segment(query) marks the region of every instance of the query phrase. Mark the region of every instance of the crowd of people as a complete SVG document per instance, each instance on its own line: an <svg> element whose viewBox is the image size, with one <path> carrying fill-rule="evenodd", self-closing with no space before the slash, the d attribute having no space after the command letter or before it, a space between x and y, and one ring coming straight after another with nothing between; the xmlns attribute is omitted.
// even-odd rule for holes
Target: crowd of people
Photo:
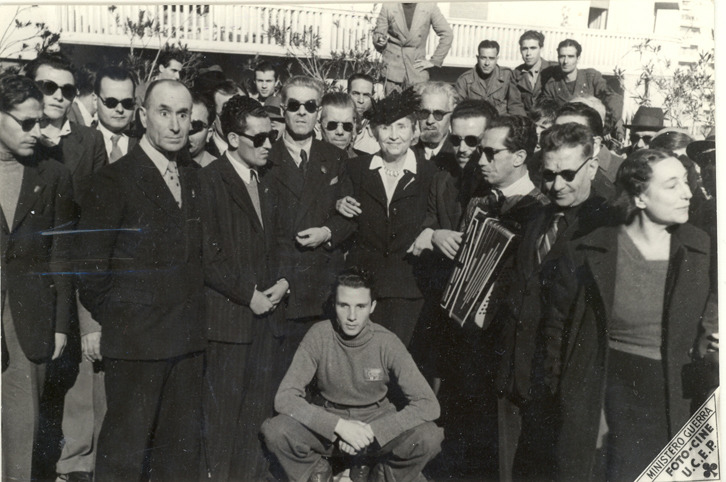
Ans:
<svg viewBox="0 0 726 482"><path fill-rule="evenodd" d="M622 99L595 70L576 67L583 48L572 38L559 43L557 63L540 58L545 36L529 30L519 40L523 64L512 70L497 64L500 46L494 39L480 42L476 65L453 84L429 80L426 70L441 64L451 44L450 31L434 4L384 6L374 43L392 68L381 90L366 72L350 75L345 91L329 91L321 80L297 75L284 80L267 60L256 66L252 86L233 81L217 65L202 69L190 88L178 80L183 70L181 51L167 50L159 59L158 76L145 84L125 67L75 68L62 53L42 53L21 74L0 76L0 200L2 231L2 478L30 481L46 367L58 365L68 372L62 415L63 445L56 469L59 481L330 481L345 469L352 482L442 480L633 481L718 384L715 138L696 141L681 129L665 127L662 109L642 106L630 124L622 125ZM474 217L482 212L516 235L485 299L464 322L454 322L440 303ZM442 38L434 58L400 58L418 48L399 38L430 24Z"/></svg>

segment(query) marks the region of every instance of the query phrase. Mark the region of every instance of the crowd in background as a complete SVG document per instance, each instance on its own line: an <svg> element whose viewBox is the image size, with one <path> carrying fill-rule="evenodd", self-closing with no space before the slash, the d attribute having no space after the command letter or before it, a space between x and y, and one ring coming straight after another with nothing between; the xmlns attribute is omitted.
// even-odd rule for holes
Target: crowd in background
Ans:
<svg viewBox="0 0 726 482"><path fill-rule="evenodd" d="M545 37L529 30L518 40L524 63L513 70L497 64L500 46L495 39L480 42L475 66L452 84L429 80L428 70L441 65L451 44L451 31L435 4L385 4L373 40L387 67L382 83L363 72L351 74L343 91L328 91L320 80L298 75L283 80L273 62L260 61L249 84L234 81L216 64L197 72L191 88L178 81L184 67L181 51L164 50L154 80L141 82L125 67L77 68L61 53L43 53L24 67L23 74L0 77L0 206L2 213L2 477L28 481L37 472L43 391L62 394L62 449L55 467L59 481L293 480L323 482L345 470L351 480L634 480L718 384L715 139L695 140L685 131L665 126L661 108L643 107L623 126L622 99L595 70L577 68L583 47L571 38L558 44L556 62L541 58ZM480 211L515 235L486 298L469 318L456 323L440 305L470 224ZM428 61L422 51L431 25L441 40Z"/></svg>

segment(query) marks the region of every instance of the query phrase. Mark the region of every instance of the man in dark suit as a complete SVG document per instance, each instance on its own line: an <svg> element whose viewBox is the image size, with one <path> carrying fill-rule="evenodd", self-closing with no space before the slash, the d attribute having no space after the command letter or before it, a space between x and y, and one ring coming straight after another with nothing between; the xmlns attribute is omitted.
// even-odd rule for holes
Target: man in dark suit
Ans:
<svg viewBox="0 0 726 482"><path fill-rule="evenodd" d="M65 165L72 175L74 193L77 201L83 193L90 175L108 163L102 134L98 130L70 122L67 116L76 93L74 74L74 68L66 57L59 53L45 53L40 55L26 66L26 75L37 83L44 95L44 114L48 121L41 131L38 147L40 156L54 159Z"/></svg>
<svg viewBox="0 0 726 482"><path fill-rule="evenodd" d="M126 68L113 66L101 69L97 74L94 89L97 99L98 130L102 133L107 154L110 163L115 162L132 150L138 141L137 137L130 137L127 132L132 122L135 111L135 94L136 82L135 75Z"/></svg>
<svg viewBox="0 0 726 482"><path fill-rule="evenodd" d="M542 86L552 74L555 65L546 60L541 58L541 50L543 47L545 37L541 32L529 30L522 35L519 40L520 51L523 59L523 63L516 67L513 72L516 85L520 92L525 111L529 114L541 92Z"/></svg>
<svg viewBox="0 0 726 482"><path fill-rule="evenodd" d="M290 285L290 293L286 309L286 318L293 321L289 326L283 349L288 365L308 327L324 318L323 306L327 299L327 292L321 286L330 286L343 266L343 252L341 248L331 249L331 231L326 225L334 211L336 200L342 197L341 185L348 183L345 167L345 152L333 145L314 139L314 127L318 117L323 91L322 83L309 77L295 76L288 80L281 90L286 128L281 138L273 144L263 178L277 195L277 209L280 222L278 236L281 252L281 265L286 269L285 276Z"/></svg>
<svg viewBox="0 0 726 482"><path fill-rule="evenodd" d="M419 159L430 161L438 168L444 170L452 169L456 165L455 150L449 140L451 114L459 100L457 93L450 84L443 82L427 82L418 85L417 90L421 98L421 107L416 113L420 133L419 142L411 148Z"/></svg>
<svg viewBox="0 0 726 482"><path fill-rule="evenodd" d="M588 127L574 122L551 127L542 137L542 149L544 160L544 183L551 203L539 209L534 219L525 229L515 259L512 280L505 302L496 316L504 327L502 350L503 354L497 381L499 392L504 395L500 400L503 430L500 435L502 455L515 480L547 479L553 466L554 455L548 455L542 449L555 429L551 402L535 384L543 382L536 379L532 369L536 353L541 320L544 309L542 298L553 275L555 262L561 255L567 243L588 233L607 222L606 200L593 189L598 169L598 162L595 156L593 134Z"/></svg>
<svg viewBox="0 0 726 482"><path fill-rule="evenodd" d="M31 80L18 76L7 76L0 80L0 235L2 285L2 475L3 480L31 480L31 464L38 425L39 400L44 381L46 362L59 357L64 348L70 328L71 306L74 302L71 279L58 273L68 268L63 265L69 258L69 235L52 235L54 229L65 230L72 228L74 209L70 172L56 161L33 157L33 151L40 134L39 123L43 114L43 94Z"/></svg>
<svg viewBox="0 0 726 482"><path fill-rule="evenodd" d="M95 481L149 480L170 481L198 480L199 470L202 373L206 340L203 321L204 309L202 253L201 190L196 170L176 164L177 154L186 145L193 99L184 85L175 80L160 80L149 86L140 118L147 131L137 146L127 155L94 175L88 196L84 197L79 228L82 232L79 245L80 298L102 327L101 354L104 359L107 411L99 439ZM229 298L244 304L237 288L226 293Z"/></svg>
<svg viewBox="0 0 726 482"><path fill-rule="evenodd" d="M205 289L207 339L203 410L205 422L204 442L207 478L216 481L239 480L259 480L259 465L265 465L256 435L263 421L271 416L276 387L269 383L251 383L251 378L257 371L272 372L276 363L276 354L270 339L279 333L284 317L284 309L278 306L289 287L288 282L278 277L278 263L276 246L275 202L265 180L259 180L257 169L265 165L277 132L272 130L268 112L255 100L237 95L225 104L220 121L230 147L224 155L202 170L200 176L204 202L202 217L205 236L205 249L229 253L230 268L238 274L244 287L245 304L236 303L209 285Z"/></svg>

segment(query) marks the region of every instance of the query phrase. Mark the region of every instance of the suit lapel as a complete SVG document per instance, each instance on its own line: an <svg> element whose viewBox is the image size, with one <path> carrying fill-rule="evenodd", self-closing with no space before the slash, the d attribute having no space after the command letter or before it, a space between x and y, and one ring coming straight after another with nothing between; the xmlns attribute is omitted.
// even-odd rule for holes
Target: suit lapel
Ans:
<svg viewBox="0 0 726 482"><path fill-rule="evenodd" d="M399 3L395 3L394 10L394 18L396 23L400 31L406 35L406 39L401 39L402 44L406 43L409 36L410 31L408 27L402 5ZM416 14L414 14L414 19L412 22L412 28L416 19ZM418 10L418 7L415 9Z"/></svg>
<svg viewBox="0 0 726 482"><path fill-rule="evenodd" d="M232 165L232 161L228 158L227 153L220 158L219 169L222 178L227 186L227 191L234 202L244 210L252 221L253 226L258 235L264 236L264 231L248 191L241 178ZM262 186L258 184L259 191L262 191ZM262 195L259 196L261 201Z"/></svg>
<svg viewBox="0 0 726 482"><path fill-rule="evenodd" d="M407 171L405 173L397 185L391 200L391 204L405 198L411 197L419 194L420 184L418 177Z"/></svg>
<svg viewBox="0 0 726 482"><path fill-rule="evenodd" d="M304 184L300 198L300 209L298 209L295 225L297 227L311 207L316 203L321 189L325 189L324 182L327 178L326 174L328 168L325 164L324 160L320 157L317 146L317 142L313 140L310 151L310 155L306 172Z"/></svg>
<svg viewBox="0 0 726 482"><path fill-rule="evenodd" d="M80 164L85 152L84 138L74 124L71 124L71 133L62 140L63 163L70 171L72 175Z"/></svg>
<svg viewBox="0 0 726 482"><path fill-rule="evenodd" d="M383 182L380 177L379 170L371 170L366 166L362 174L361 183L361 190L366 192L376 201L382 205L387 210L387 198Z"/></svg>
<svg viewBox="0 0 726 482"><path fill-rule="evenodd" d="M611 228L600 231L600 235L593 244L594 248L589 250L587 254L587 262L596 283L606 311L606 319L610 319L612 307L614 300L614 286L615 282L617 257L618 228Z"/></svg>
<svg viewBox="0 0 726 482"><path fill-rule="evenodd" d="M276 166L272 168L276 171L275 176L285 188L289 190L293 195L299 199L301 197L302 187L297 174L298 168L290 153L285 145L283 140L279 139L271 149L269 158Z"/></svg>
<svg viewBox="0 0 726 482"><path fill-rule="evenodd" d="M146 154L140 146L137 146L133 152L137 162L136 168L137 172L136 181L139 187L149 199L165 211L177 224L181 224L181 211L158 168L156 166ZM184 198L182 202L184 205Z"/></svg>
<svg viewBox="0 0 726 482"><path fill-rule="evenodd" d="M17 205L13 221L13 226L11 232L15 230L31 210L47 186L40 176L39 171L40 167L36 168L24 166L22 183Z"/></svg>

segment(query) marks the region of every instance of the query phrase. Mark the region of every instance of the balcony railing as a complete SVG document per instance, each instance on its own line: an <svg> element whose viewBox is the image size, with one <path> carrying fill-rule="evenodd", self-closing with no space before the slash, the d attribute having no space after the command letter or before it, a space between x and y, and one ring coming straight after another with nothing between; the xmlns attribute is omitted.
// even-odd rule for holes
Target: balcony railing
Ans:
<svg viewBox="0 0 726 482"><path fill-rule="evenodd" d="M235 54L284 56L288 51L271 36L271 27L279 32L287 45L306 32L319 37L320 45L318 52L321 57L329 57L330 53L362 48L372 48L371 30L375 23L375 16L369 18L363 13L339 10L332 7L314 7L295 5L121 5L112 10L108 6L92 5L57 5L56 27L63 31L62 42L116 46L129 46L129 38L121 25L128 19L137 20L142 9L149 17L157 19L162 43L182 41L190 50ZM512 67L521 63L518 44L518 37L528 29L540 30L547 36L544 57L552 60L556 58L556 45L566 38L574 38L583 45L582 66L595 68L607 74L616 66L631 72L642 67L636 54L627 55L633 47L649 38L661 47L664 57L674 60L678 59L681 40L677 38L589 29L546 28L454 19L449 19L454 35L453 45L444 63L445 67L471 67L475 64L476 49L480 41L486 39L497 40L501 46L500 64ZM432 54L439 40L432 30L427 47L428 55ZM293 50L303 56L304 50ZM159 47L152 42L149 47Z"/></svg>

